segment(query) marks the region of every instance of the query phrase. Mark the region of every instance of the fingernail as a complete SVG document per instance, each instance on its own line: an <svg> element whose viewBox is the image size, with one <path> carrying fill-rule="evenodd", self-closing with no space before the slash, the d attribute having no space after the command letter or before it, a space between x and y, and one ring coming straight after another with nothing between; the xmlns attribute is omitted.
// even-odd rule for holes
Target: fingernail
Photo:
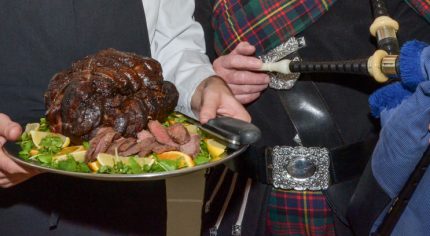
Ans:
<svg viewBox="0 0 430 236"><path fill-rule="evenodd" d="M0 136L0 146L2 146L6 143L6 139L2 136Z"/></svg>
<svg viewBox="0 0 430 236"><path fill-rule="evenodd" d="M9 127L7 133L7 138L9 138L13 137L14 132L13 127Z"/></svg>

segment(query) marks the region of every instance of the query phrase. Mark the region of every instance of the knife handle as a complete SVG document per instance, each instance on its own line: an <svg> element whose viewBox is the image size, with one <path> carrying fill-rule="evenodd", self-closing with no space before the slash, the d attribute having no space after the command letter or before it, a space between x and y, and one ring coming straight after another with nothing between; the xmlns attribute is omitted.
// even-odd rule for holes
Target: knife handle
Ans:
<svg viewBox="0 0 430 236"><path fill-rule="evenodd" d="M235 149L242 145L247 145L257 142L261 137L261 132L259 128L253 124L237 119L229 117L218 117L208 121L206 124L202 125L202 127L205 131L218 138L226 142L229 147Z"/></svg>

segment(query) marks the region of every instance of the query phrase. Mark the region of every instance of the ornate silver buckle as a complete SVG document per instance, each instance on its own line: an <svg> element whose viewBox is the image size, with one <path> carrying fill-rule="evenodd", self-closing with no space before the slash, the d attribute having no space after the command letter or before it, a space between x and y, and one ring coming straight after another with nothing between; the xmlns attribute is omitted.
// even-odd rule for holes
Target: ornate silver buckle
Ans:
<svg viewBox="0 0 430 236"><path fill-rule="evenodd" d="M298 147L284 146L276 146L271 150L272 162L272 171L273 185L275 188L301 190L323 190L328 188L329 184L329 153L327 148L296 146Z"/></svg>
<svg viewBox="0 0 430 236"><path fill-rule="evenodd" d="M294 38L296 37L291 37L285 42L268 52L268 53L259 57L264 62L276 62L284 58L287 58L296 61L301 59L297 56L293 55L301 48L306 46L306 43L304 37ZM292 88L300 75L299 73L292 73L287 75L273 72L269 73L270 79L269 87L275 89L280 90L284 90Z"/></svg>

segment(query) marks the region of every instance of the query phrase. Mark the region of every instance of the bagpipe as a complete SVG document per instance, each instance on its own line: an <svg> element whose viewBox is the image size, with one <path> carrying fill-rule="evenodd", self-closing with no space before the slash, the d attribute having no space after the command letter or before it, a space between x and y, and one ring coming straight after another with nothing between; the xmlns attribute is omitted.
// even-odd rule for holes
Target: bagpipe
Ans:
<svg viewBox="0 0 430 236"><path fill-rule="evenodd" d="M372 115L378 118L380 113L384 108L390 109L395 107L407 96L414 92L418 84L425 80L420 67L420 57L423 50L427 45L426 43L414 40L406 42L400 49L396 34L399 29L399 23L390 17L384 0L371 0L372 10L374 16L374 20L369 29L371 35L377 39L377 50L370 56L366 58L338 61L305 61L284 59L276 62L262 64L261 71L275 72L283 74L304 73L339 73L367 75L374 78L377 82L387 84L371 95L369 99Z"/></svg>

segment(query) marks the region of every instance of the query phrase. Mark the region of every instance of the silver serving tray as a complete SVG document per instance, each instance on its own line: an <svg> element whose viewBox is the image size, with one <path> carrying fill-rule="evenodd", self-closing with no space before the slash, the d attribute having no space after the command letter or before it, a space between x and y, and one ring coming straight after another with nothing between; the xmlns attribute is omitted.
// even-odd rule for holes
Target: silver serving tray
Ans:
<svg viewBox="0 0 430 236"><path fill-rule="evenodd" d="M36 162L30 161L26 161L18 157L17 157L20 150L20 146L15 143L10 142L5 144L4 148L10 155L14 161L24 166L34 168L40 170L40 171L69 176L88 179L106 181L148 181L164 179L168 178L192 173L201 170L217 166L234 158L247 149L249 145L244 145L235 150L231 149L227 149L227 154L222 158L216 161L210 162L203 164L172 171L160 172L155 173L133 174L109 174L89 173L73 172L56 169L48 167L42 166Z"/></svg>

